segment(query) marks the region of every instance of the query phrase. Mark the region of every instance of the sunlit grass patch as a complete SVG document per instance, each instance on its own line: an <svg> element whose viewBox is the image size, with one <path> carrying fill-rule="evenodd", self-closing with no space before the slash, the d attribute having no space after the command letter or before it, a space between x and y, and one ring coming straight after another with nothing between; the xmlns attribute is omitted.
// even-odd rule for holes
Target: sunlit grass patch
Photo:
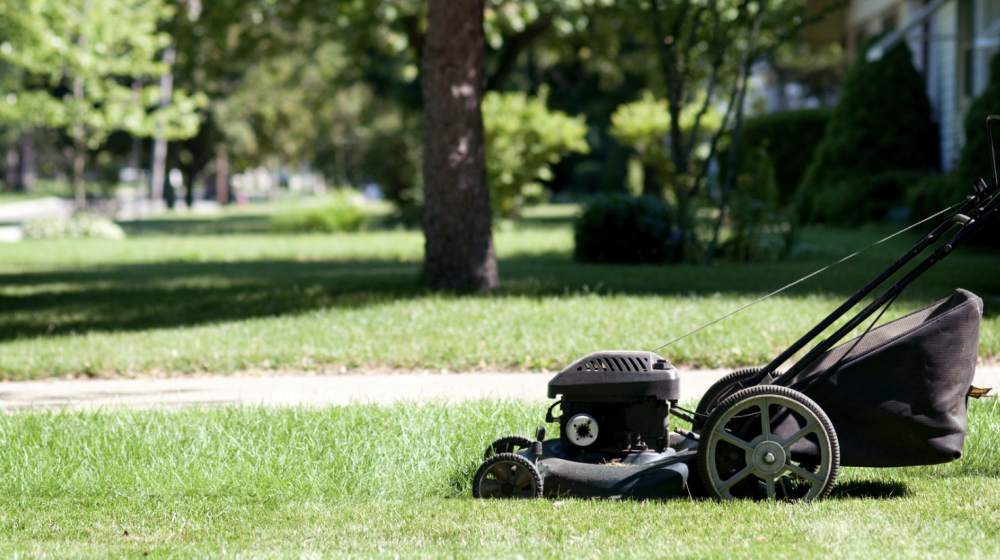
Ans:
<svg viewBox="0 0 1000 560"><path fill-rule="evenodd" d="M723 503L687 499L664 502L545 500L514 502L472 500L468 486L486 444L494 437L511 432L527 434L541 421L547 402L477 401L332 408L229 408L190 410L120 410L92 412L29 412L0 417L0 552L76 556L230 556L361 556L564 557L570 555L739 557L995 557L1000 551L999 407L995 401L973 401L969 414L970 426L965 458L945 465L899 469L844 469L832 499L813 504Z"/></svg>
<svg viewBox="0 0 1000 560"><path fill-rule="evenodd" d="M803 254L779 263L641 266L585 265L571 261L572 231L564 225L500 228L495 235L502 284L492 295L430 294L419 285L424 237L418 232L390 231L327 235L145 237L112 242L74 240L0 245L0 378L19 379L68 374L140 373L148 370L228 372L245 368L325 368L377 367L555 369L584 354L601 349L651 349L711 321L887 233L879 229L806 231ZM664 350L666 356L681 366L733 368L767 362L888 265L907 247L910 240L899 238ZM998 256L971 248L955 254L908 289L884 317L890 319L944 297L960 286L982 296L986 304L979 354L988 361L1000 356Z"/></svg>

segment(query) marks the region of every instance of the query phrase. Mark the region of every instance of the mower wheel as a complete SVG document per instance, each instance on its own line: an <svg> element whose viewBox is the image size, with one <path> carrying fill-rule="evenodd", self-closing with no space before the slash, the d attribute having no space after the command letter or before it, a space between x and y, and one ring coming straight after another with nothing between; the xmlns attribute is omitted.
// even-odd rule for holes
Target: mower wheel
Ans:
<svg viewBox="0 0 1000 560"><path fill-rule="evenodd" d="M509 453L501 453L489 458L480 466L473 480L473 497L483 499L522 499L541 498L543 494L543 483L538 470L532 462L520 455Z"/></svg>
<svg viewBox="0 0 1000 560"><path fill-rule="evenodd" d="M486 449L484 453L484 460L488 459L493 456L499 453L515 453L523 449L530 449L532 442L528 437L517 435L505 435L492 442Z"/></svg>
<svg viewBox="0 0 1000 560"><path fill-rule="evenodd" d="M693 431L697 432L701 430L710 414L725 398L739 390L746 388L742 383L760 371L760 367L754 367L733 372L725 376L712 385L704 394L698 404L694 418Z"/></svg>
<svg viewBox="0 0 1000 560"><path fill-rule="evenodd" d="M718 405L709 416L701 433L697 455L699 475L708 494L719 499L774 499L810 501L828 496L836 482L840 459L838 439L832 423L820 407L806 395L785 386L761 385L738 391ZM808 454L808 460L795 459L797 450Z"/></svg>

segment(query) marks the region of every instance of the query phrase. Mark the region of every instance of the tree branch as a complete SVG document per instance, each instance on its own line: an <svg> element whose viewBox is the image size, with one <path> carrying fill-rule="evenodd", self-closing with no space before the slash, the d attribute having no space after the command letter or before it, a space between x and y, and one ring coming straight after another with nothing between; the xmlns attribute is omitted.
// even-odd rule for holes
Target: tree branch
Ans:
<svg viewBox="0 0 1000 560"><path fill-rule="evenodd" d="M690 5L690 0L685 0L681 7L680 12L674 20L673 31L676 33L669 38L663 34L662 17L658 0L651 0L650 4L653 14L653 23L658 46L658 52L664 74L665 84L667 92L668 110L671 116L670 131L670 152L679 175L687 174L688 168L686 157L689 153L682 144L683 140L680 125L681 102L683 91L683 85L677 66L676 32L681 28L687 10Z"/></svg>
<svg viewBox="0 0 1000 560"><path fill-rule="evenodd" d="M516 66L519 55L535 40L548 30L554 18L553 14L546 14L525 27L525 29L510 39L504 42L499 63L496 69L487 81L486 91L497 91L501 89Z"/></svg>

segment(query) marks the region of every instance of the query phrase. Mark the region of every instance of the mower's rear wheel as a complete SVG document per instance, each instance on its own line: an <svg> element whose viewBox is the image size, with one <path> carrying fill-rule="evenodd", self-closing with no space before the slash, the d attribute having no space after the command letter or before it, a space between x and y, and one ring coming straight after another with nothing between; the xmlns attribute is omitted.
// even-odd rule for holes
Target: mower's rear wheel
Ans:
<svg viewBox="0 0 1000 560"><path fill-rule="evenodd" d="M743 498L797 500L810 501L828 496L835 483L839 469L839 444L833 425L821 408L804 394L784 386L764 385L738 391L718 405L708 418L700 435L697 459L700 477L708 495L724 500ZM793 447L803 439L811 450L808 462L795 459Z"/></svg>
<svg viewBox="0 0 1000 560"><path fill-rule="evenodd" d="M543 483L538 470L532 462L520 455L509 453L500 453L486 460L477 471L473 481L473 497L483 499L520 499L541 498L543 494Z"/></svg>
<svg viewBox="0 0 1000 560"><path fill-rule="evenodd" d="M701 430L712 411L727 397L740 390L746 388L742 383L760 371L760 367L754 367L733 372L725 376L712 385L704 394L697 407L693 425L693 431L697 432Z"/></svg>
<svg viewBox="0 0 1000 560"><path fill-rule="evenodd" d="M484 460L488 459L493 456L500 453L515 453L523 449L530 449L532 442L528 437L517 435L505 435L492 442L486 449L484 453Z"/></svg>

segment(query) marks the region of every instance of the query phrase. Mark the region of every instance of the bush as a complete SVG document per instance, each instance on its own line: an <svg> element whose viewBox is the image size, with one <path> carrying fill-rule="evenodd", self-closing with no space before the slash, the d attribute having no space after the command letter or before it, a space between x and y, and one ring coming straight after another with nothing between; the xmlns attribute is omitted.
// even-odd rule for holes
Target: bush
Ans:
<svg viewBox="0 0 1000 560"><path fill-rule="evenodd" d="M978 98L972 103L964 121L966 140L961 153L961 158L957 173L957 180L961 188L961 194L971 194L972 185L982 177L988 184L993 182L993 172L986 126L986 116L1000 114L1000 52L990 60L990 77L986 88ZM1000 222L995 221L987 225L971 242L1000 247ZM994 139L1000 143L1000 127L994 124Z"/></svg>
<svg viewBox="0 0 1000 560"><path fill-rule="evenodd" d="M1000 114L1000 52L991 59L989 81L985 90L972 104L964 120L965 143L962 149L960 162L957 171L959 181L971 190L973 184L981 177L989 183L993 181L993 172L986 126L986 116ZM1000 143L1000 126L994 124L994 137Z"/></svg>
<svg viewBox="0 0 1000 560"><path fill-rule="evenodd" d="M936 167L938 158L937 130L930 118L931 110L923 79L913 66L910 51L903 41L887 52L883 58L874 62L866 62L863 52L847 74L841 99L835 109L823 138L803 178L799 191L807 212L829 213L815 199L823 189L824 200L841 202L848 206L855 201L864 203L869 197L850 186L862 184L853 180L889 187L885 176L875 182L868 177L898 170L921 174ZM849 192L835 194L828 189L838 184L848 188ZM884 190L876 195L878 200L889 192Z"/></svg>
<svg viewBox="0 0 1000 560"><path fill-rule="evenodd" d="M823 187L814 194L816 220L834 225L853 226L872 221L881 221L885 219L889 210L903 205L904 194L917 183L921 181L922 175L915 173L899 171L891 171L882 173L852 178Z"/></svg>
<svg viewBox="0 0 1000 560"><path fill-rule="evenodd" d="M791 201L816 150L822 139L833 112L827 108L779 112L746 119L743 125L741 145L746 149L762 148L766 151L773 164L779 204L784 205Z"/></svg>
<svg viewBox="0 0 1000 560"><path fill-rule="evenodd" d="M82 214L69 218L48 218L29 220L23 223L23 239L93 238L116 239L124 239L126 235L122 228L108 219L93 217Z"/></svg>
<svg viewBox="0 0 1000 560"><path fill-rule="evenodd" d="M968 194L972 192L971 187L963 187L957 176L953 174L947 175L933 175L925 178L908 189L905 195L906 204L910 211L910 218L915 222L922 220L960 201Z"/></svg>
<svg viewBox="0 0 1000 560"><path fill-rule="evenodd" d="M575 224L575 259L582 262L607 263L663 263L671 253L671 214L662 200L646 197L633 197L618 195L599 198L590 203Z"/></svg>
<svg viewBox="0 0 1000 560"><path fill-rule="evenodd" d="M358 231L363 226L364 218L359 209L347 200L339 197L333 202L311 208L297 209L272 216L270 223L271 230L280 233L329 233Z"/></svg>
<svg viewBox="0 0 1000 560"><path fill-rule="evenodd" d="M730 199L727 217L732 235L720 249L719 254L732 260L745 262L774 259L782 252L774 243L772 236L765 236L765 230L779 229L776 205L778 194L773 163L767 152L761 147L743 150L740 167Z"/></svg>
<svg viewBox="0 0 1000 560"><path fill-rule="evenodd" d="M485 133L486 163L491 207L495 217L516 217L520 208L526 200L539 199L545 194L541 182L553 179L551 167L571 152L586 153L590 151L586 139L587 127L582 117L571 117L560 111L551 111L546 107L547 93L544 89L537 97L531 98L520 92L501 93L488 92L481 103Z"/></svg>

